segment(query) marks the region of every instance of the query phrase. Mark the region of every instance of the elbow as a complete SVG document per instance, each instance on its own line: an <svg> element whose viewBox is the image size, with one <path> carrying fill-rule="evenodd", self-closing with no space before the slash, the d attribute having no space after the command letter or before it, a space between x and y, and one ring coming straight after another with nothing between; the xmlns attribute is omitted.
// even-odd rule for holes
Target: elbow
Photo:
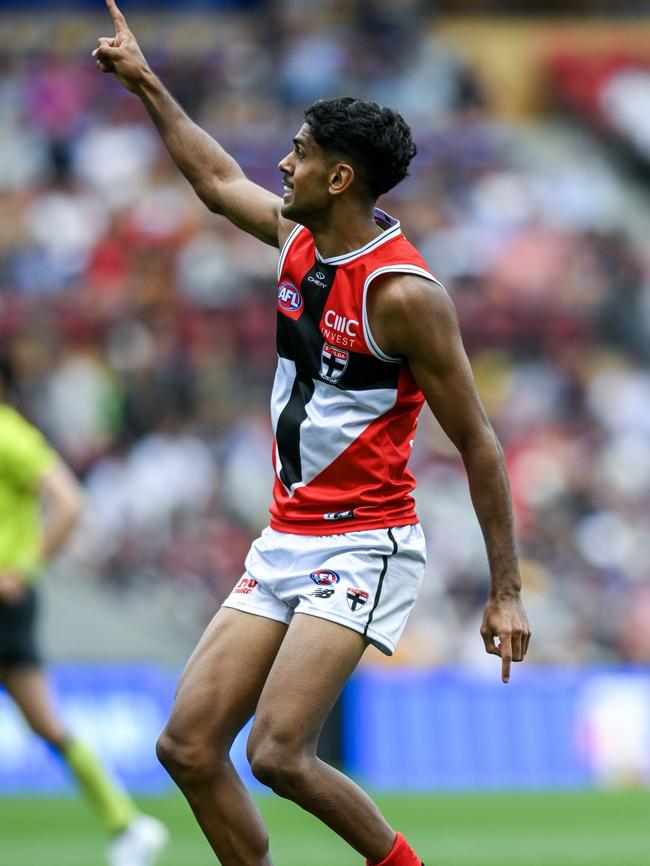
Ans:
<svg viewBox="0 0 650 866"><path fill-rule="evenodd" d="M223 213L222 207L213 190L206 190L199 187L195 187L196 195L209 211L215 214L222 215Z"/></svg>
<svg viewBox="0 0 650 866"><path fill-rule="evenodd" d="M84 510L84 500L82 488L76 484L68 489L59 504L60 513L62 521L72 531L80 521Z"/></svg>
<svg viewBox="0 0 650 866"><path fill-rule="evenodd" d="M206 207L209 210L213 213L221 213L218 201L216 199L213 191L198 183L194 183L193 186L195 193L199 199Z"/></svg>
<svg viewBox="0 0 650 866"><path fill-rule="evenodd" d="M507 491L509 487L509 478L504 453L496 435L492 432L474 440L461 453L462 459L469 483L472 499L479 495L477 491L486 487L492 491L498 490Z"/></svg>
<svg viewBox="0 0 650 866"><path fill-rule="evenodd" d="M81 519L84 511L83 500L80 495L70 506L69 513L69 520L72 527L77 526Z"/></svg>
<svg viewBox="0 0 650 866"><path fill-rule="evenodd" d="M482 460L491 458L501 463L505 462L504 453L499 440L494 430L488 421L476 429L469 430L461 436L456 444L464 463L479 455Z"/></svg>

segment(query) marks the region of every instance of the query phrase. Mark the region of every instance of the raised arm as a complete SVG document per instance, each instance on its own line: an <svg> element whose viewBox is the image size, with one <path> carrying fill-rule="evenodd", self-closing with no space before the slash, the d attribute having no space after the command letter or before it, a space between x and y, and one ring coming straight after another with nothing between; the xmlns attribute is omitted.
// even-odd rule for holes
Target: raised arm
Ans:
<svg viewBox="0 0 650 866"><path fill-rule="evenodd" d="M480 401L471 370L461 339L453 303L443 288L432 282L418 277L391 275L369 293L368 308L371 331L380 348L390 355L406 357L412 372L435 416L460 453L467 473L472 501L486 544L491 576L490 590L481 629L486 651L502 658L502 681L509 681L511 661L523 661L530 638L530 628L520 598L521 585L514 539L510 490L501 448Z"/></svg>
<svg viewBox="0 0 650 866"><path fill-rule="evenodd" d="M274 246L282 245L294 225L280 215L282 199L250 181L235 160L210 136L189 118L151 69L125 19L113 0L105 0L115 27L115 36L101 37L93 54L102 72L114 74L122 85L141 99L173 161L190 183L199 197L211 211L221 214L243 230Z"/></svg>

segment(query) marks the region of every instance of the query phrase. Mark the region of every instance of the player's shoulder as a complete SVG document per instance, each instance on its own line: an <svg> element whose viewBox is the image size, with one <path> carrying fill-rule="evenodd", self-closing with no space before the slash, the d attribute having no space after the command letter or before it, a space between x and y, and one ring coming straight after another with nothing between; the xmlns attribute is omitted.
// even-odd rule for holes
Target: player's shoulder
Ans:
<svg viewBox="0 0 650 866"><path fill-rule="evenodd" d="M282 251L287 241L301 226L297 223L280 216L278 226L278 248Z"/></svg>
<svg viewBox="0 0 650 866"><path fill-rule="evenodd" d="M433 279L410 273L392 273L383 275L379 290L368 297L368 313L373 334L388 355L409 357L416 346L430 346L438 342L440 336L455 332L458 327L454 304L442 285Z"/></svg>
<svg viewBox="0 0 650 866"><path fill-rule="evenodd" d="M15 409L7 404L0 404L0 449L6 454L20 454L22 460L33 461L41 463L44 454L54 453L40 430Z"/></svg>
<svg viewBox="0 0 650 866"><path fill-rule="evenodd" d="M0 405L0 426L4 437L15 435L19 436L25 433L35 431L35 427L15 409L11 406L4 403Z"/></svg>
<svg viewBox="0 0 650 866"><path fill-rule="evenodd" d="M432 316L441 317L455 316L455 308L452 300L443 285L432 276L413 273L389 272L377 278L377 287L381 290L374 292L375 306L376 310L388 316L395 316L409 320Z"/></svg>

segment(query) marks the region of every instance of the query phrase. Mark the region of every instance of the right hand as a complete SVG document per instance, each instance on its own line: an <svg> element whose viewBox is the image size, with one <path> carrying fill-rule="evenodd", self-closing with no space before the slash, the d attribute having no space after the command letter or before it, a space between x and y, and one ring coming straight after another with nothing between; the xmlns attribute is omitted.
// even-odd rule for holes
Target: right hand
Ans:
<svg viewBox="0 0 650 866"><path fill-rule="evenodd" d="M92 52L92 56L96 58L98 68L103 72L115 74L120 83L129 91L134 92L142 81L149 70L147 62L133 34L130 30L124 17L113 0L106 0L106 5L115 25L115 37L102 37L98 39L98 47Z"/></svg>

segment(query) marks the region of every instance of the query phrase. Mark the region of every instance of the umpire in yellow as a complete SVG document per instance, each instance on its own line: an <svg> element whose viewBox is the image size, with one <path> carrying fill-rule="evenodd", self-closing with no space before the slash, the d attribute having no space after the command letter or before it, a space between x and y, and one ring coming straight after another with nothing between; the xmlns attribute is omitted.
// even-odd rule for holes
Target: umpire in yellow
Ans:
<svg viewBox="0 0 650 866"><path fill-rule="evenodd" d="M67 763L82 789L101 817L110 837L106 854L108 866L150 866L167 840L167 830L158 820L141 814L128 794L110 778L92 753L70 734L52 707L37 645L36 632L38 599L36 585L47 563L61 550L79 519L82 508L82 490L75 477L37 429L8 404L15 383L9 358L0 354L0 683L11 697L34 732L48 742Z"/></svg>

